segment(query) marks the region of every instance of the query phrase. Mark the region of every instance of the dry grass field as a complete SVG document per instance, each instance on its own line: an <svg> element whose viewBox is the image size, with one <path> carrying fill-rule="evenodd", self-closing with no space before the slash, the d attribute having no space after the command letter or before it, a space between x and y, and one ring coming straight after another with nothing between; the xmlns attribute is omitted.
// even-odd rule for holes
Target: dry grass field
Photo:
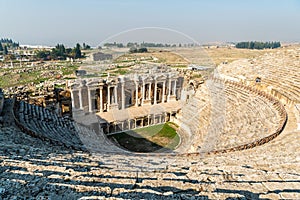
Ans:
<svg viewBox="0 0 300 200"><path fill-rule="evenodd" d="M244 58L253 58L275 50L271 49L259 50L243 49L239 49L232 47L221 47L217 48L215 47L205 48L199 47L196 47L192 48L176 48L171 51L174 52L182 56L186 59L191 63L202 65L216 66L222 63L223 62L227 62L229 63L236 60Z"/></svg>
<svg viewBox="0 0 300 200"><path fill-rule="evenodd" d="M211 48L205 47L182 48L175 48L171 50L169 50L182 56L186 59L191 63L193 63L201 65L212 65L217 66L223 62L227 62L230 63L236 60L241 59L245 59L254 58L263 55L267 53L276 52L279 50L283 50L284 51L289 49L293 49L299 47L299 45L294 44L292 45L283 45L283 47L278 49L265 49L261 50L251 49L238 49L234 47L209 47Z"/></svg>
<svg viewBox="0 0 300 200"><path fill-rule="evenodd" d="M150 49L149 53L144 53L124 54L113 61L117 63L126 62L135 60L152 62L163 63L170 65L180 65L197 64L207 66L217 66L224 62L230 63L236 60L241 59L245 59L252 58L263 55L267 53L276 51L276 49L265 49L261 50L243 49L238 49L234 47L192 47L188 48L182 48ZM288 46L284 48L289 48Z"/></svg>
<svg viewBox="0 0 300 200"><path fill-rule="evenodd" d="M147 61L154 62L163 63L171 65L175 64L178 65L185 65L189 64L189 61L183 57L183 56L172 51L158 50L150 50L149 52L145 53L141 53L125 54L119 57L114 61L117 62L121 62L135 60Z"/></svg>

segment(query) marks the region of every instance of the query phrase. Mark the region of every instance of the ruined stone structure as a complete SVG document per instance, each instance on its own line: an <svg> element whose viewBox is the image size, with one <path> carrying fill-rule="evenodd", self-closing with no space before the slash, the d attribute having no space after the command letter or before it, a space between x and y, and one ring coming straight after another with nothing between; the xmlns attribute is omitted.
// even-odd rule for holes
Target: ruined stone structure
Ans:
<svg viewBox="0 0 300 200"><path fill-rule="evenodd" d="M178 131L181 138L180 146L172 152L183 156L206 154L214 154L238 151L249 149L259 146L268 142L279 136L286 124L287 120L287 114L283 105L272 96L251 87L235 82L214 78L210 80L213 85L212 91L218 93L222 93L222 86L224 89L226 101L226 106L230 108L235 107L236 112L231 112L231 109L225 111L227 120L219 130L214 128L221 123L219 121L215 122L215 119L222 114L222 98L216 98L213 106L208 96L207 89L205 85L198 90L193 98L189 99L187 103L178 114L175 121L180 127ZM13 117L16 124L22 131L34 137L73 149L86 151L106 153L124 153L124 150L110 143L106 136L122 130L137 128L134 126L143 126L141 121L146 118L130 118L130 124L125 121L113 121L103 128L104 134L98 133L92 126L88 127L75 121L68 117L62 117L47 109L23 102L14 99L12 103L13 111ZM146 126L154 123L161 123L158 119L162 116L153 112L149 112L156 114L157 118L150 118L150 124L145 120ZM118 110L115 114L119 116L125 116L123 110ZM96 115L92 114L90 115L84 115L83 118L89 118ZM204 146L207 144L211 144L216 142L212 148ZM168 152L160 155L174 155ZM202 145L201 151L195 147ZM174 105L176 101L167 103ZM161 118L162 122L169 119ZM214 136L217 140L209 138ZM112 113L110 111L102 113ZM239 104L235 104L238 100Z"/></svg>
<svg viewBox="0 0 300 200"><path fill-rule="evenodd" d="M170 69L165 66L145 66L136 71L139 73L133 73L128 75L116 77L96 78L91 78L72 80L67 83L71 93L72 107L73 112L81 110L81 111L98 114L102 120L100 124L109 124L114 123L114 127L107 126L107 132L114 132L118 131L116 121L127 121L121 124L122 127L126 126L126 129L131 129L140 126L150 125L169 121L172 115L180 109L175 102L181 99L181 92L183 84L183 77L180 76L179 73ZM160 104L163 108L162 110L150 115L151 104L153 106ZM135 113L129 116L121 112L127 109L135 110ZM169 109L165 106L172 101L174 105ZM113 117L111 112L117 112L118 114ZM132 122L128 121L132 119Z"/></svg>
<svg viewBox="0 0 300 200"><path fill-rule="evenodd" d="M300 199L299 152L300 128L299 49L280 52L255 61L256 65L248 65L239 63L227 64L218 68L221 76L211 77L199 86L195 81L194 77L189 71L185 72L191 79L185 76L183 85L180 75L157 67L155 71L142 72L117 78L109 77L102 79L85 79L70 81L68 87L72 92L74 113L91 122L94 117L99 129L97 116L110 118L116 123L122 123L121 116L131 119L130 128L134 127L134 121L137 126L147 123L147 118L139 118L146 114L172 112L180 109L174 121L180 127L177 131L181 140L180 146L171 152L140 153L130 152L115 145L103 134L68 117L60 116L51 110L24 102L17 98L5 99L0 127L0 199L36 198L41 199L197 199ZM195 89L193 95L184 90L187 86ZM124 122L119 127L126 129L128 125ZM186 105L176 107L183 100ZM115 131L116 126L111 126L109 131ZM66 97L71 96L71 92L62 96ZM255 81L258 76L261 82ZM148 88L152 89L149 96ZM154 95L156 85L156 99Z"/></svg>

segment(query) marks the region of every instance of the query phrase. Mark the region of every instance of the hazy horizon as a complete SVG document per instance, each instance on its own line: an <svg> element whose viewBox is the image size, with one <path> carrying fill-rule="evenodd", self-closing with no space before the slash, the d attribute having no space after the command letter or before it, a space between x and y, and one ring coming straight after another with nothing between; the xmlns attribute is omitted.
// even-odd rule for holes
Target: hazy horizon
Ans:
<svg viewBox="0 0 300 200"><path fill-rule="evenodd" d="M223 1L219 0L203 1L189 0L185 1L173 0L158 1L132 0L114 0L110 1L96 0L81 0L47 1L29 0L25 1L17 0L0 0L2 15L0 19L0 38L10 38L25 45L41 45L54 46L58 43L62 43L68 46L73 46L78 42L96 46L105 42L121 42L125 43L129 41L138 42L183 43L189 43L196 42L201 44L212 42L264 41L299 42L300 28L299 22L300 18L300 1L294 0L279 1L263 0L241 1L233 0Z"/></svg>

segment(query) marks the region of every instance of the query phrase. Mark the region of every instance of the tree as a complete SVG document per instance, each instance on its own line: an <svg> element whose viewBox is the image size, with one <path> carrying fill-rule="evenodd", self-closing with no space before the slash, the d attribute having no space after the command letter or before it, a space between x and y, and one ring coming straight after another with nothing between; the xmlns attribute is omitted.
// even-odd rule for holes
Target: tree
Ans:
<svg viewBox="0 0 300 200"><path fill-rule="evenodd" d="M67 55L66 54L66 50L63 44L57 44L55 48L53 48L50 54L51 58L52 59L56 60L57 59L61 60L65 60Z"/></svg>
<svg viewBox="0 0 300 200"><path fill-rule="evenodd" d="M91 49L91 46L90 45L86 45L85 49L87 50Z"/></svg>
<svg viewBox="0 0 300 200"><path fill-rule="evenodd" d="M138 49L138 53L141 53L148 52L147 48L143 47Z"/></svg>
<svg viewBox="0 0 300 200"><path fill-rule="evenodd" d="M143 47L138 49L135 47L131 47L129 51L131 53L143 53L148 52L147 48Z"/></svg>
<svg viewBox="0 0 300 200"><path fill-rule="evenodd" d="M264 49L269 48L267 49L273 48L277 48L281 47L281 46L280 42L262 42L253 41L249 42L240 42L236 44L236 48L254 49Z"/></svg>
<svg viewBox="0 0 300 200"><path fill-rule="evenodd" d="M50 51L48 51L44 50L46 51L38 51L36 54L36 58L44 60L48 60L50 57Z"/></svg>
<svg viewBox="0 0 300 200"><path fill-rule="evenodd" d="M133 46L129 49L130 54L131 53L137 53L137 48Z"/></svg>
<svg viewBox="0 0 300 200"><path fill-rule="evenodd" d="M65 54L66 52L65 48L63 44L57 44L56 48L61 56Z"/></svg>
<svg viewBox="0 0 300 200"><path fill-rule="evenodd" d="M8 50L6 44L4 47L3 54L6 55L8 54Z"/></svg>
<svg viewBox="0 0 300 200"><path fill-rule="evenodd" d="M91 46L84 43L83 44L83 48L84 50L88 50L91 49Z"/></svg>
<svg viewBox="0 0 300 200"><path fill-rule="evenodd" d="M128 42L126 46L129 48L134 47L136 45L134 43L130 42Z"/></svg>
<svg viewBox="0 0 300 200"><path fill-rule="evenodd" d="M1 42L0 43L0 51L3 51L4 50Z"/></svg>
<svg viewBox="0 0 300 200"><path fill-rule="evenodd" d="M79 43L77 43L75 48L74 49L74 58L76 59L77 58L81 58L82 56L81 51L80 47L81 48Z"/></svg>
<svg viewBox="0 0 300 200"><path fill-rule="evenodd" d="M72 54L72 48L68 48L66 50L66 54L70 57L74 57L70 54Z"/></svg>

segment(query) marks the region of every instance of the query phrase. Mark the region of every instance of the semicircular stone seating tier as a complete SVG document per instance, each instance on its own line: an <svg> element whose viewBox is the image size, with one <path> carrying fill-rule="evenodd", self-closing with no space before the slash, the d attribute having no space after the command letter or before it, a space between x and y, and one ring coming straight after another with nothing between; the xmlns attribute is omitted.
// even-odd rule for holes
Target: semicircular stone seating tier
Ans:
<svg viewBox="0 0 300 200"><path fill-rule="evenodd" d="M218 67L220 73L224 75L224 77L228 76L247 83L248 84L255 84L258 88L266 91L279 99L283 103L288 105L299 104L300 102L300 61L299 57L300 53L300 47L292 49L284 48L273 51L275 52L267 53L254 59L244 59L235 61L229 64L223 64ZM260 79L259 83L254 82L258 76Z"/></svg>
<svg viewBox="0 0 300 200"><path fill-rule="evenodd" d="M35 105L29 104L23 101L15 101L14 106L14 115L16 123L19 127L23 131L29 134L34 137L49 141L57 145L60 145L77 150L101 152L116 152L120 151L122 152L124 151L114 146L106 139L101 134L97 134L94 130L87 127L74 121L69 118L64 118L59 116L55 113L47 109Z"/></svg>
<svg viewBox="0 0 300 200"><path fill-rule="evenodd" d="M260 91L233 81L217 79L210 79L196 91L195 96L188 101L187 105L183 108L177 121L180 127L179 131L182 138L181 145L177 150L178 152L201 153L214 153L232 151L247 149L263 144L275 138L284 128L287 118L286 112L282 104L270 95Z"/></svg>

